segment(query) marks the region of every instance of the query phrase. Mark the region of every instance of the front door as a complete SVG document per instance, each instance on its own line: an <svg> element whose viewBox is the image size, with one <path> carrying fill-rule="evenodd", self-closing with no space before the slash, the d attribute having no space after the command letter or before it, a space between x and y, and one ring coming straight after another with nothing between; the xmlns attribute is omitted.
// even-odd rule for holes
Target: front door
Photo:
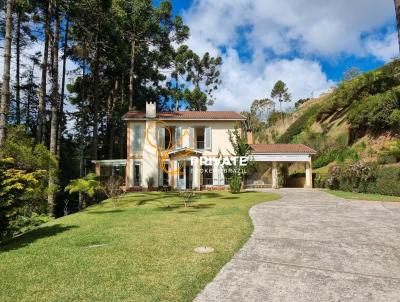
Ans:
<svg viewBox="0 0 400 302"><path fill-rule="evenodd" d="M191 189L192 187L192 173L190 163L189 161L179 161L178 163L180 168L180 172L178 176L178 186L177 186L179 190L184 190Z"/></svg>

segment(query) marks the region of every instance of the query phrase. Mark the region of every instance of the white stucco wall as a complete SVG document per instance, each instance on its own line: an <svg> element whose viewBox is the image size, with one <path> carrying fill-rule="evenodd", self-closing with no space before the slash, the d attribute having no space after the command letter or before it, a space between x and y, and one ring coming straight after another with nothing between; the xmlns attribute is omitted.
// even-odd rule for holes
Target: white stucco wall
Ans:
<svg viewBox="0 0 400 302"><path fill-rule="evenodd" d="M147 121L128 121L127 160L127 176L126 174L127 183L131 188L133 181L133 162L141 162L142 166L141 172L142 170L141 183L142 187L147 187L147 179L153 177L155 186L157 186L159 182L159 160L156 148L149 143L149 139L153 144L157 144L157 135L158 131L155 127L156 121L149 120ZM233 121L168 121L168 125L172 127L182 127L182 134L190 128L203 127L211 127L212 142L211 143L211 150L204 150L204 156L217 156L220 152L224 155L229 155L232 151L232 147L229 139L228 130L233 130L237 122ZM143 147L143 151L134 151L133 148L134 134L135 136L134 127L136 125L142 125L144 130L142 134ZM189 147L189 137L184 137L183 146ZM145 136L148 135L148 140Z"/></svg>

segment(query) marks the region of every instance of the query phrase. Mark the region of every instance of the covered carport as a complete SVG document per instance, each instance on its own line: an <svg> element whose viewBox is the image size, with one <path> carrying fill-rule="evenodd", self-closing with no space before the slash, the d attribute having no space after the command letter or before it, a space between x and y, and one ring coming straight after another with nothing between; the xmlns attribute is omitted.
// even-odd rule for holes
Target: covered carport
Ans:
<svg viewBox="0 0 400 302"><path fill-rule="evenodd" d="M317 153L315 150L302 144L250 144L251 150L251 156L253 161L256 162L255 167L259 166L263 163L269 163L271 166L270 170L271 184L271 188L279 188L279 165L282 164L285 168L285 173L284 177L287 177L287 165L290 163L304 163L305 169L305 181L304 188L312 188L313 185L312 180L312 155Z"/></svg>

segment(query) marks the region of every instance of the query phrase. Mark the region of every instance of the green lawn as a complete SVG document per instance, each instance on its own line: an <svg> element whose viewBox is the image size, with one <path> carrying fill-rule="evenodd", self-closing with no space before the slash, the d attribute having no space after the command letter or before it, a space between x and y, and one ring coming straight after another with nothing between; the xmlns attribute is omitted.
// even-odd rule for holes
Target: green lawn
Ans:
<svg viewBox="0 0 400 302"><path fill-rule="evenodd" d="M340 191L332 190L324 190L327 192L341 198L350 199L364 200L375 201L393 201L400 202L400 197L376 194L355 193L351 192Z"/></svg>
<svg viewBox="0 0 400 302"><path fill-rule="evenodd" d="M233 195L227 192L209 192L200 194L191 207L185 208L175 193L139 193L127 195L119 201L115 209L110 201L94 206L82 212L55 220L0 247L0 301L108 301L191 301L243 244L250 237L253 226L247 212L250 207L260 202L278 199L278 195L256 192L249 192ZM216 252L212 254L198 254L193 252L193 248L205 245L214 247Z"/></svg>

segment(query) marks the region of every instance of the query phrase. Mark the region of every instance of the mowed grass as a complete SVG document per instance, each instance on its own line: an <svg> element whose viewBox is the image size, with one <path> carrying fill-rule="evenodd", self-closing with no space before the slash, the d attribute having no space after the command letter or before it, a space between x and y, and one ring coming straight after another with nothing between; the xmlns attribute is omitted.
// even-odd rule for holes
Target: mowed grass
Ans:
<svg viewBox="0 0 400 302"><path fill-rule="evenodd" d="M373 201L385 201L400 202L400 197L396 196L392 196L376 194L355 193L351 192L340 191L330 190L326 190L326 193L327 192L341 198L350 199L364 200Z"/></svg>
<svg viewBox="0 0 400 302"><path fill-rule="evenodd" d="M191 301L245 242L251 234L253 227L248 214L249 208L257 203L278 199L279 195L257 192L247 192L233 195L227 192L199 193L192 205L186 209L176 193L138 193L127 195L118 202L116 207L109 201L91 207L82 212L58 219L9 242L5 245L0 246L0 301L108 301ZM196 254L193 249L199 246L212 246L217 252L210 254Z"/></svg>

